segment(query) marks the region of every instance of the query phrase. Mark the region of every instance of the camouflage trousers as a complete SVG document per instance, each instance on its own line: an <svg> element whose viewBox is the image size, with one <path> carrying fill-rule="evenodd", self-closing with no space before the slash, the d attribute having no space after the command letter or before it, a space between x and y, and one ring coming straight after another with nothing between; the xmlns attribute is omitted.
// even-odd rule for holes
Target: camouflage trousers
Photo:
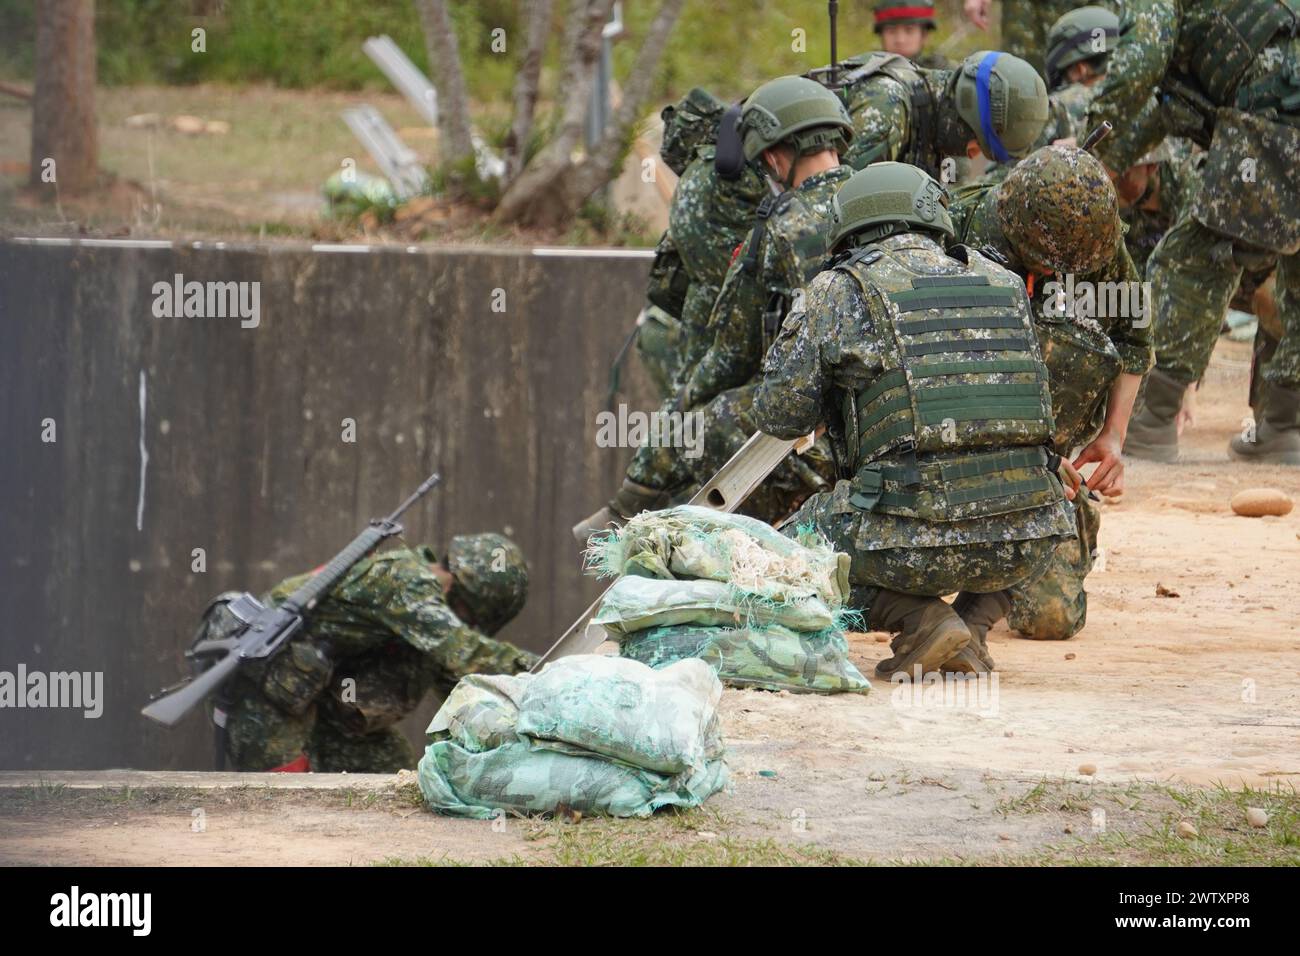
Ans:
<svg viewBox="0 0 1300 956"><path fill-rule="evenodd" d="M1155 306L1154 340L1157 367L1175 380L1188 384L1200 379L1207 368L1227 309L1242 277L1241 251L1234 254L1234 243L1185 214L1164 237L1151 256L1148 273ZM1300 390L1300 254L1278 257L1275 293L1281 335L1272 358L1262 370L1262 379L1285 389ZM1270 255L1263 252L1248 257L1252 266L1258 265Z"/></svg>
<svg viewBox="0 0 1300 956"><path fill-rule="evenodd" d="M1014 586L1008 591L1012 604L1007 624L1022 637L1040 640L1064 640L1076 635L1086 624L1087 594L1084 588L1084 579L1093 566L1100 520L1100 510L1086 495L1076 500L1074 507L1077 526L1077 537L1057 544L1049 560L1045 571L1033 581Z"/></svg>
<svg viewBox="0 0 1300 956"><path fill-rule="evenodd" d="M326 715L321 715L315 705L298 715L286 713L264 698L245 698L234 703L228 720L226 749L229 766L241 771L262 772L289 765L305 755L312 772L389 773L416 767L417 754L398 727L389 727L364 734L353 733Z"/></svg>
<svg viewBox="0 0 1300 956"><path fill-rule="evenodd" d="M1061 16L1085 4L1068 0L1002 0L1001 27L1001 50L1026 60L1041 74L1045 72L1046 40L1049 29ZM1102 6L1112 6L1103 1Z"/></svg>
<svg viewBox="0 0 1300 956"><path fill-rule="evenodd" d="M809 498L781 530L790 537L796 537L800 528L812 527L826 537L835 550L851 555L849 607L867 616L880 590L935 597L963 591L982 593L1001 591L1034 579L1046 569L1060 540L1056 537L1014 541L992 541L929 547L864 550L857 547L859 528L863 521L888 522L891 515L844 510L831 493L820 493Z"/></svg>
<svg viewBox="0 0 1300 956"><path fill-rule="evenodd" d="M644 485L668 492L673 503L685 502L726 463L758 429L753 414L753 399L757 382L721 393L698 410L702 415L699 433L702 437L698 454L691 458L687 449L668 447L639 449L628 471L628 477ZM790 455L742 504L738 512L774 524L791 514L806 497L816 491L829 488L835 478L835 468L828 441L821 439L803 455Z"/></svg>
<svg viewBox="0 0 1300 956"><path fill-rule="evenodd" d="M682 370L681 366L685 345L684 341L685 333L682 322L659 308L652 305L645 310L644 319L637 332L636 347L641 362L658 390L661 399L667 399L672 395Z"/></svg>

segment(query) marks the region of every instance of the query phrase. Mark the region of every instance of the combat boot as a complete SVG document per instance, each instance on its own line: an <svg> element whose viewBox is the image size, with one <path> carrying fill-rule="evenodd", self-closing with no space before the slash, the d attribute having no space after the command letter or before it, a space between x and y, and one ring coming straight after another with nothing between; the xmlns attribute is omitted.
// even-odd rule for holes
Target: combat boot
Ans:
<svg viewBox="0 0 1300 956"><path fill-rule="evenodd" d="M874 629L898 633L891 643L892 656L878 663L875 669L876 676L886 679L899 672L910 674L919 665L922 674L937 671L943 663L949 660L970 643L971 634L966 625L947 603L936 597L920 597L882 589L872 607L868 625Z"/></svg>
<svg viewBox="0 0 1300 956"><path fill-rule="evenodd" d="M1260 409L1260 414L1252 441L1240 435L1230 441L1230 452L1236 457L1243 460L1275 464L1300 465L1300 392L1265 383Z"/></svg>
<svg viewBox="0 0 1300 956"><path fill-rule="evenodd" d="M1144 403L1140 411L1131 419L1123 449L1124 456L1173 464L1178 460L1178 437L1176 421L1187 385L1177 381L1154 367L1149 374L1146 384Z"/></svg>
<svg viewBox="0 0 1300 956"><path fill-rule="evenodd" d="M942 671L958 673L982 673L992 671L996 665L987 649L987 632L1010 612L1011 602L1006 590L981 594L962 592L953 602L952 609L966 624L972 638L971 643L942 665Z"/></svg>
<svg viewBox="0 0 1300 956"><path fill-rule="evenodd" d="M573 527L573 534L578 541L585 546L592 535L599 532L621 527L631 518L643 511L663 507L666 502L665 493L625 478L621 487L609 504Z"/></svg>

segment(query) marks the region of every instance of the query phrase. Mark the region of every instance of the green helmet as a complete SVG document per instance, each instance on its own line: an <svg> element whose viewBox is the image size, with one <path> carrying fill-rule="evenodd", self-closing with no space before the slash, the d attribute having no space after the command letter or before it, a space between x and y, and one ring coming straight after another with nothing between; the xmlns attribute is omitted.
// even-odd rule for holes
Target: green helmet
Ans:
<svg viewBox="0 0 1300 956"><path fill-rule="evenodd" d="M957 72L955 93L958 116L971 128L982 151L989 158L1001 163L1025 155L1037 140L1049 117L1049 99L1043 79L1029 63L1013 55L994 51L981 51L968 56Z"/></svg>
<svg viewBox="0 0 1300 956"><path fill-rule="evenodd" d="M1046 73L1049 87L1054 88L1059 85L1065 69L1074 64L1105 55L1113 50L1118 40L1121 20L1115 13L1101 6L1086 6L1068 12L1054 23L1047 35Z"/></svg>
<svg viewBox="0 0 1300 956"><path fill-rule="evenodd" d="M1019 163L998 188L995 210L1007 241L1024 263L1036 270L1083 275L1097 270L1114 256L1121 233L1117 195L1102 163L1084 150L1064 145L1043 147Z"/></svg>
<svg viewBox="0 0 1300 956"><path fill-rule="evenodd" d="M843 152L853 135L852 121L839 97L821 84L805 77L791 75L779 77L762 85L749 96L744 105L739 123L745 159L752 162L767 148L789 141L800 155L831 147Z"/></svg>
<svg viewBox="0 0 1300 956"><path fill-rule="evenodd" d="M454 536L449 544L446 565L455 580L454 594L470 613L472 620L468 622L487 634L493 634L521 611L526 599L528 586L528 569L522 550L512 541L499 533Z"/></svg>
<svg viewBox="0 0 1300 956"><path fill-rule="evenodd" d="M832 202L831 244L833 248L849 237L876 226L880 235L889 234L891 227L904 222L917 228L941 233L950 238L956 234L947 207L947 194L941 185L924 171L914 166L897 162L882 162L870 165L852 175L838 190Z"/></svg>

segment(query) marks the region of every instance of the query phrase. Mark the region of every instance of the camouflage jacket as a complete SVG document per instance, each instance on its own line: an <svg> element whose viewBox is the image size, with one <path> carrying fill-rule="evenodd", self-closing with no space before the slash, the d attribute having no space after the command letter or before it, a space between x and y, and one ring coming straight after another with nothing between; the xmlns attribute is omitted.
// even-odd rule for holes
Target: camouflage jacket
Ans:
<svg viewBox="0 0 1300 956"><path fill-rule="evenodd" d="M1086 126L1087 112L1095 93L1095 87L1080 83L1073 83L1057 90L1049 96L1050 114L1048 123L1039 139L1035 144L1034 149L1049 145L1059 139L1074 138L1080 145L1089 132Z"/></svg>
<svg viewBox="0 0 1300 956"><path fill-rule="evenodd" d="M843 271L827 270L818 275L807 287L802 311L792 311L765 361L762 380L754 400L755 421L764 432L786 440L808 434L823 422L842 446L844 397L875 385L888 370L887 361L897 347L890 329L893 323L880 309L898 309L882 296L865 297L854 279ZM940 522L896 514L874 513L862 521L857 537L858 546L868 550L935 547L983 542L1033 540L1071 534L1074 527L1063 498L1055 502L999 516ZM901 234L882 239L876 246L919 263L941 268L955 265L936 241L918 234ZM850 482L840 481L831 495L842 497L846 512L852 510Z"/></svg>
<svg viewBox="0 0 1300 956"><path fill-rule="evenodd" d="M513 673L531 666L536 657L508 643L488 636L463 622L449 607L440 582L432 569L439 559L430 547L385 551L360 561L311 612L306 636L336 666L393 644L404 645L416 651L424 677L430 685L453 686L460 678L475 673ZM266 598L279 604L310 576L306 574L287 579L274 587Z"/></svg>
<svg viewBox="0 0 1300 956"><path fill-rule="evenodd" d="M770 216L744 240L729 268L710 316L706 336L709 346L686 380L683 407L700 405L727 389L743 385L760 372L765 349L799 291L822 267L827 251L831 204L836 192L854 171L843 165L810 176L795 188L772 200Z"/></svg>
<svg viewBox="0 0 1300 956"><path fill-rule="evenodd" d="M1188 207L1199 183L1198 169L1204 154L1192 155L1184 150L1174 158L1161 162L1155 168L1146 194L1133 204L1121 210L1121 216L1127 227L1126 244L1139 275L1145 276L1150 255L1182 211Z"/></svg>
<svg viewBox="0 0 1300 956"><path fill-rule="evenodd" d="M844 96L854 125L854 137L842 160L857 170L875 162L899 161L918 166L936 178L941 178L939 166L941 155L937 140L946 85L951 75L948 71L917 69L929 90L934 113L929 142L915 142L914 137L921 135L914 120L911 88L885 73L877 73L846 88Z"/></svg>

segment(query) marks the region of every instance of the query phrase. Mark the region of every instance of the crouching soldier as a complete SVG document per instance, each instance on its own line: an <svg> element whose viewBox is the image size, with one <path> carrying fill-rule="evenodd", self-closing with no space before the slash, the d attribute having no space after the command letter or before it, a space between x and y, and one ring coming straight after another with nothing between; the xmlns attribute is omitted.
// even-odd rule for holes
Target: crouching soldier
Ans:
<svg viewBox="0 0 1300 956"><path fill-rule="evenodd" d="M429 689L447 693L461 677L479 672L512 674L532 667L536 656L490 636L520 612L527 594L528 568L518 546L498 533L454 537L442 562L429 547L386 551L360 561L312 611L305 629L269 660L246 663L222 690L213 709L228 764L242 771L392 772L414 766L416 755L396 724L415 709ZM223 594L213 601L204 617L205 637L218 638L237 625L225 604L231 595ZM305 574L278 584L263 601L278 604L307 579Z"/></svg>
<svg viewBox="0 0 1300 956"><path fill-rule="evenodd" d="M812 525L851 557L852 603L875 629L894 632L893 656L877 665L877 676L940 670L980 672L993 668L984 635L1007 611L1006 589L1043 572L1057 544L1075 534L1066 499L1076 491L1078 477L1050 448L1053 423L1047 373L1033 330L1025 288L1016 275L965 246L943 251L954 232L942 187L919 168L883 162L858 172L840 189L833 204L832 259L806 290L804 309L790 314L769 354L755 401L756 422L765 433L791 440L825 423L846 471L832 491L812 496L785 526L792 535ZM1072 481L1068 494L1056 474L1059 467ZM960 591L954 607L939 596Z"/></svg>

